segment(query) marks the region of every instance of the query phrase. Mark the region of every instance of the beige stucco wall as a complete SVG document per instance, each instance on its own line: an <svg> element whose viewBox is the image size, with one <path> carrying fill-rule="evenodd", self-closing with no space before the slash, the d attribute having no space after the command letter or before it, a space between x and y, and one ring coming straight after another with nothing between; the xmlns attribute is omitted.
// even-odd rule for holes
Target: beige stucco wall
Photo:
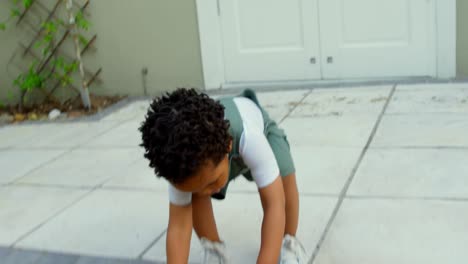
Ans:
<svg viewBox="0 0 468 264"><path fill-rule="evenodd" d="M100 0L91 2L90 9L94 32L98 32L97 50L93 65L103 67L102 75L104 91L108 93L116 92L125 94L136 95L143 94L142 76L141 72L144 67L148 67L147 85L149 94L155 94L181 86L203 87L203 81L198 28L195 7L195 0L184 1L164 0L140 0L136 1L122 0Z"/></svg>
<svg viewBox="0 0 468 264"><path fill-rule="evenodd" d="M92 36L92 33L97 33L96 49L89 52L84 56L84 61L90 70L96 70L101 66L103 70L101 74L102 84L92 86L91 90L99 94L112 94L143 95L142 68L148 68L147 83L147 90L150 95L155 95L168 90L183 86L203 88L203 79L196 13L195 0L185 1L161 0L140 0L136 1L120 0L100 0L92 1L88 9L90 15L89 19L93 26L87 35ZM6 90L11 88L13 79L19 73L8 62L12 54L17 48L18 41L23 37L25 43L29 36L23 33L27 27L17 28L10 26L6 32L0 32L0 100L4 100L7 94ZM0 18L5 18L9 13L8 1L0 1ZM6 64L10 65L10 74L6 72ZM50 5L55 1L49 0Z"/></svg>
<svg viewBox="0 0 468 264"><path fill-rule="evenodd" d="M144 67L148 68L147 85L149 94L154 95L177 87L186 86L204 88L196 12L195 0L182 1L166 0L140 0L136 1L122 0L100 0L91 2L89 9L92 26L91 33L98 33L95 51L87 54L84 58L89 68L93 70L102 67L102 84L92 86L92 91L101 94L118 94L143 95L143 85L141 72ZM5 99L6 95L6 90L11 88L12 79L18 72L16 67L10 65L6 71L8 62L15 50L19 41L28 39L25 29L10 28L5 32L0 32L0 100ZM463 14L468 13L468 0L457 0L457 72L459 77L468 77L468 17ZM0 18L6 17L9 11L7 7L9 1L0 1Z"/></svg>
<svg viewBox="0 0 468 264"><path fill-rule="evenodd" d="M6 31L0 31L0 103L6 103L7 98L7 94L11 91L13 92L13 96L17 96L16 89L12 89L12 83L14 79L20 72L15 65L16 62L15 57L21 58L16 54L18 43L25 40L22 37L23 30L16 30L9 25ZM0 21L4 21L9 14L8 3L7 1L0 1Z"/></svg>
<svg viewBox="0 0 468 264"><path fill-rule="evenodd" d="M464 78L468 77L468 16L466 15L468 12L468 0L457 0L457 75Z"/></svg>

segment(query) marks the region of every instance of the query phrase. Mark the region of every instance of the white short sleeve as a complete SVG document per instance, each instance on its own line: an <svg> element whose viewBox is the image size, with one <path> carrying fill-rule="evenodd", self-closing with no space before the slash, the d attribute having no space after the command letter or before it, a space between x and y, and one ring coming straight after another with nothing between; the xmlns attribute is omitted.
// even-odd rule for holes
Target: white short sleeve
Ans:
<svg viewBox="0 0 468 264"><path fill-rule="evenodd" d="M179 190L176 188L171 184L169 184L169 199L170 203L175 204L173 205L184 206L190 204L192 200L192 193L188 192L184 192Z"/></svg>
<svg viewBox="0 0 468 264"><path fill-rule="evenodd" d="M241 138L240 149L240 154L245 164L250 168L251 174L259 188L265 187L271 184L279 175L279 168L272 150L263 132L253 131L246 127L244 127L244 132Z"/></svg>
<svg viewBox="0 0 468 264"><path fill-rule="evenodd" d="M254 102L246 98L240 97L234 99L236 105L243 121L243 131L240 140L239 152L244 162L249 168L258 188L262 188L267 186L273 182L279 175L279 168L272 150L263 132L264 128L264 122L262 112Z"/></svg>

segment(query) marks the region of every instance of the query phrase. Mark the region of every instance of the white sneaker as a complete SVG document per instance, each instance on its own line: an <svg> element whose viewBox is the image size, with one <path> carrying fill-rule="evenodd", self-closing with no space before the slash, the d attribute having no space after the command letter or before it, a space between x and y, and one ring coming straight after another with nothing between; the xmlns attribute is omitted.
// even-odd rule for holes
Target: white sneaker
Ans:
<svg viewBox="0 0 468 264"><path fill-rule="evenodd" d="M308 258L304 248L298 239L292 236L288 235L286 235L283 240L283 244L282 246L280 260L280 264L307 264L308 260Z"/></svg>
<svg viewBox="0 0 468 264"><path fill-rule="evenodd" d="M200 242L204 250L204 254L202 264L227 264L229 263L229 259L226 253L226 251L225 244L221 242L214 242L209 240L205 238L200 238Z"/></svg>

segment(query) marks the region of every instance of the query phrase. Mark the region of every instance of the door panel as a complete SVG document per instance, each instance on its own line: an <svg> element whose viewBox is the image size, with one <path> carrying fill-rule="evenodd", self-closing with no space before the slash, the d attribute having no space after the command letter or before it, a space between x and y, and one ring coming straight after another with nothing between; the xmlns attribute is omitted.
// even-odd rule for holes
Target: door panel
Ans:
<svg viewBox="0 0 468 264"><path fill-rule="evenodd" d="M219 0L220 7L225 66L225 74L227 82L260 81L296 80L315 79L320 78L320 63L318 53L318 22L316 0Z"/></svg>
<svg viewBox="0 0 468 264"><path fill-rule="evenodd" d="M327 79L342 78L360 78L410 76L422 76L435 75L435 41L434 37L435 11L432 0L319 0L322 62L323 77Z"/></svg>

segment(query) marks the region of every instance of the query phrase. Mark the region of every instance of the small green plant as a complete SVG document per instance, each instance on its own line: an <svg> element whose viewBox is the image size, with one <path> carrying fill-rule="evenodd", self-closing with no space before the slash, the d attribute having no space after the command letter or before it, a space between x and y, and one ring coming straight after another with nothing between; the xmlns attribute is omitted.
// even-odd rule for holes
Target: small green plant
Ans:
<svg viewBox="0 0 468 264"><path fill-rule="evenodd" d="M63 58L60 57L53 62L56 68L56 70L54 73L54 77L55 79L60 81L61 86L66 86L69 84L73 83L73 80L70 74L72 72L76 72L78 69L78 64L76 61L71 63L66 63Z"/></svg>
<svg viewBox="0 0 468 264"><path fill-rule="evenodd" d="M90 22L86 19L80 10L74 17L74 25L67 24L62 20L58 18L48 20L42 23L39 29L41 33L39 37L35 39L34 48L39 50L40 54L39 58L35 58L30 64L27 71L20 73L13 82L14 87L20 90L20 110L25 102L26 94L35 90L40 90L46 95L45 99L51 97L45 89L47 85L51 81L58 83L64 87L73 83L73 74L79 71L80 57L76 60L71 61L60 55L54 51L57 45L57 39L63 35L62 31L71 31L70 26L75 26L76 36L83 47L90 42L86 37L79 33L78 30L88 30L90 27ZM11 0L12 4L9 17L6 21L0 23L0 30L5 30L8 24L12 19L20 17L24 11L33 4L33 0ZM90 104L86 106L83 102L86 107L90 108ZM64 3L67 1L59 0Z"/></svg>
<svg viewBox="0 0 468 264"><path fill-rule="evenodd" d="M21 13L19 9L18 8L18 1L14 1L12 2L16 5L10 9L10 14L8 18L4 21L0 21L0 29L1 31L5 31L7 27L7 25L11 19L15 17L19 17Z"/></svg>
<svg viewBox="0 0 468 264"><path fill-rule="evenodd" d="M82 12L83 11L79 11L76 15L75 20L76 25L80 28L84 30L89 30L90 24L91 23L87 20L85 18Z"/></svg>
<svg viewBox="0 0 468 264"><path fill-rule="evenodd" d="M31 91L34 89L40 89L44 87L45 78L41 74L37 74L36 70L35 69L35 64L33 63L29 68L29 70L25 73L20 74L14 81L14 84L18 87L19 87L22 92L26 92Z"/></svg>

